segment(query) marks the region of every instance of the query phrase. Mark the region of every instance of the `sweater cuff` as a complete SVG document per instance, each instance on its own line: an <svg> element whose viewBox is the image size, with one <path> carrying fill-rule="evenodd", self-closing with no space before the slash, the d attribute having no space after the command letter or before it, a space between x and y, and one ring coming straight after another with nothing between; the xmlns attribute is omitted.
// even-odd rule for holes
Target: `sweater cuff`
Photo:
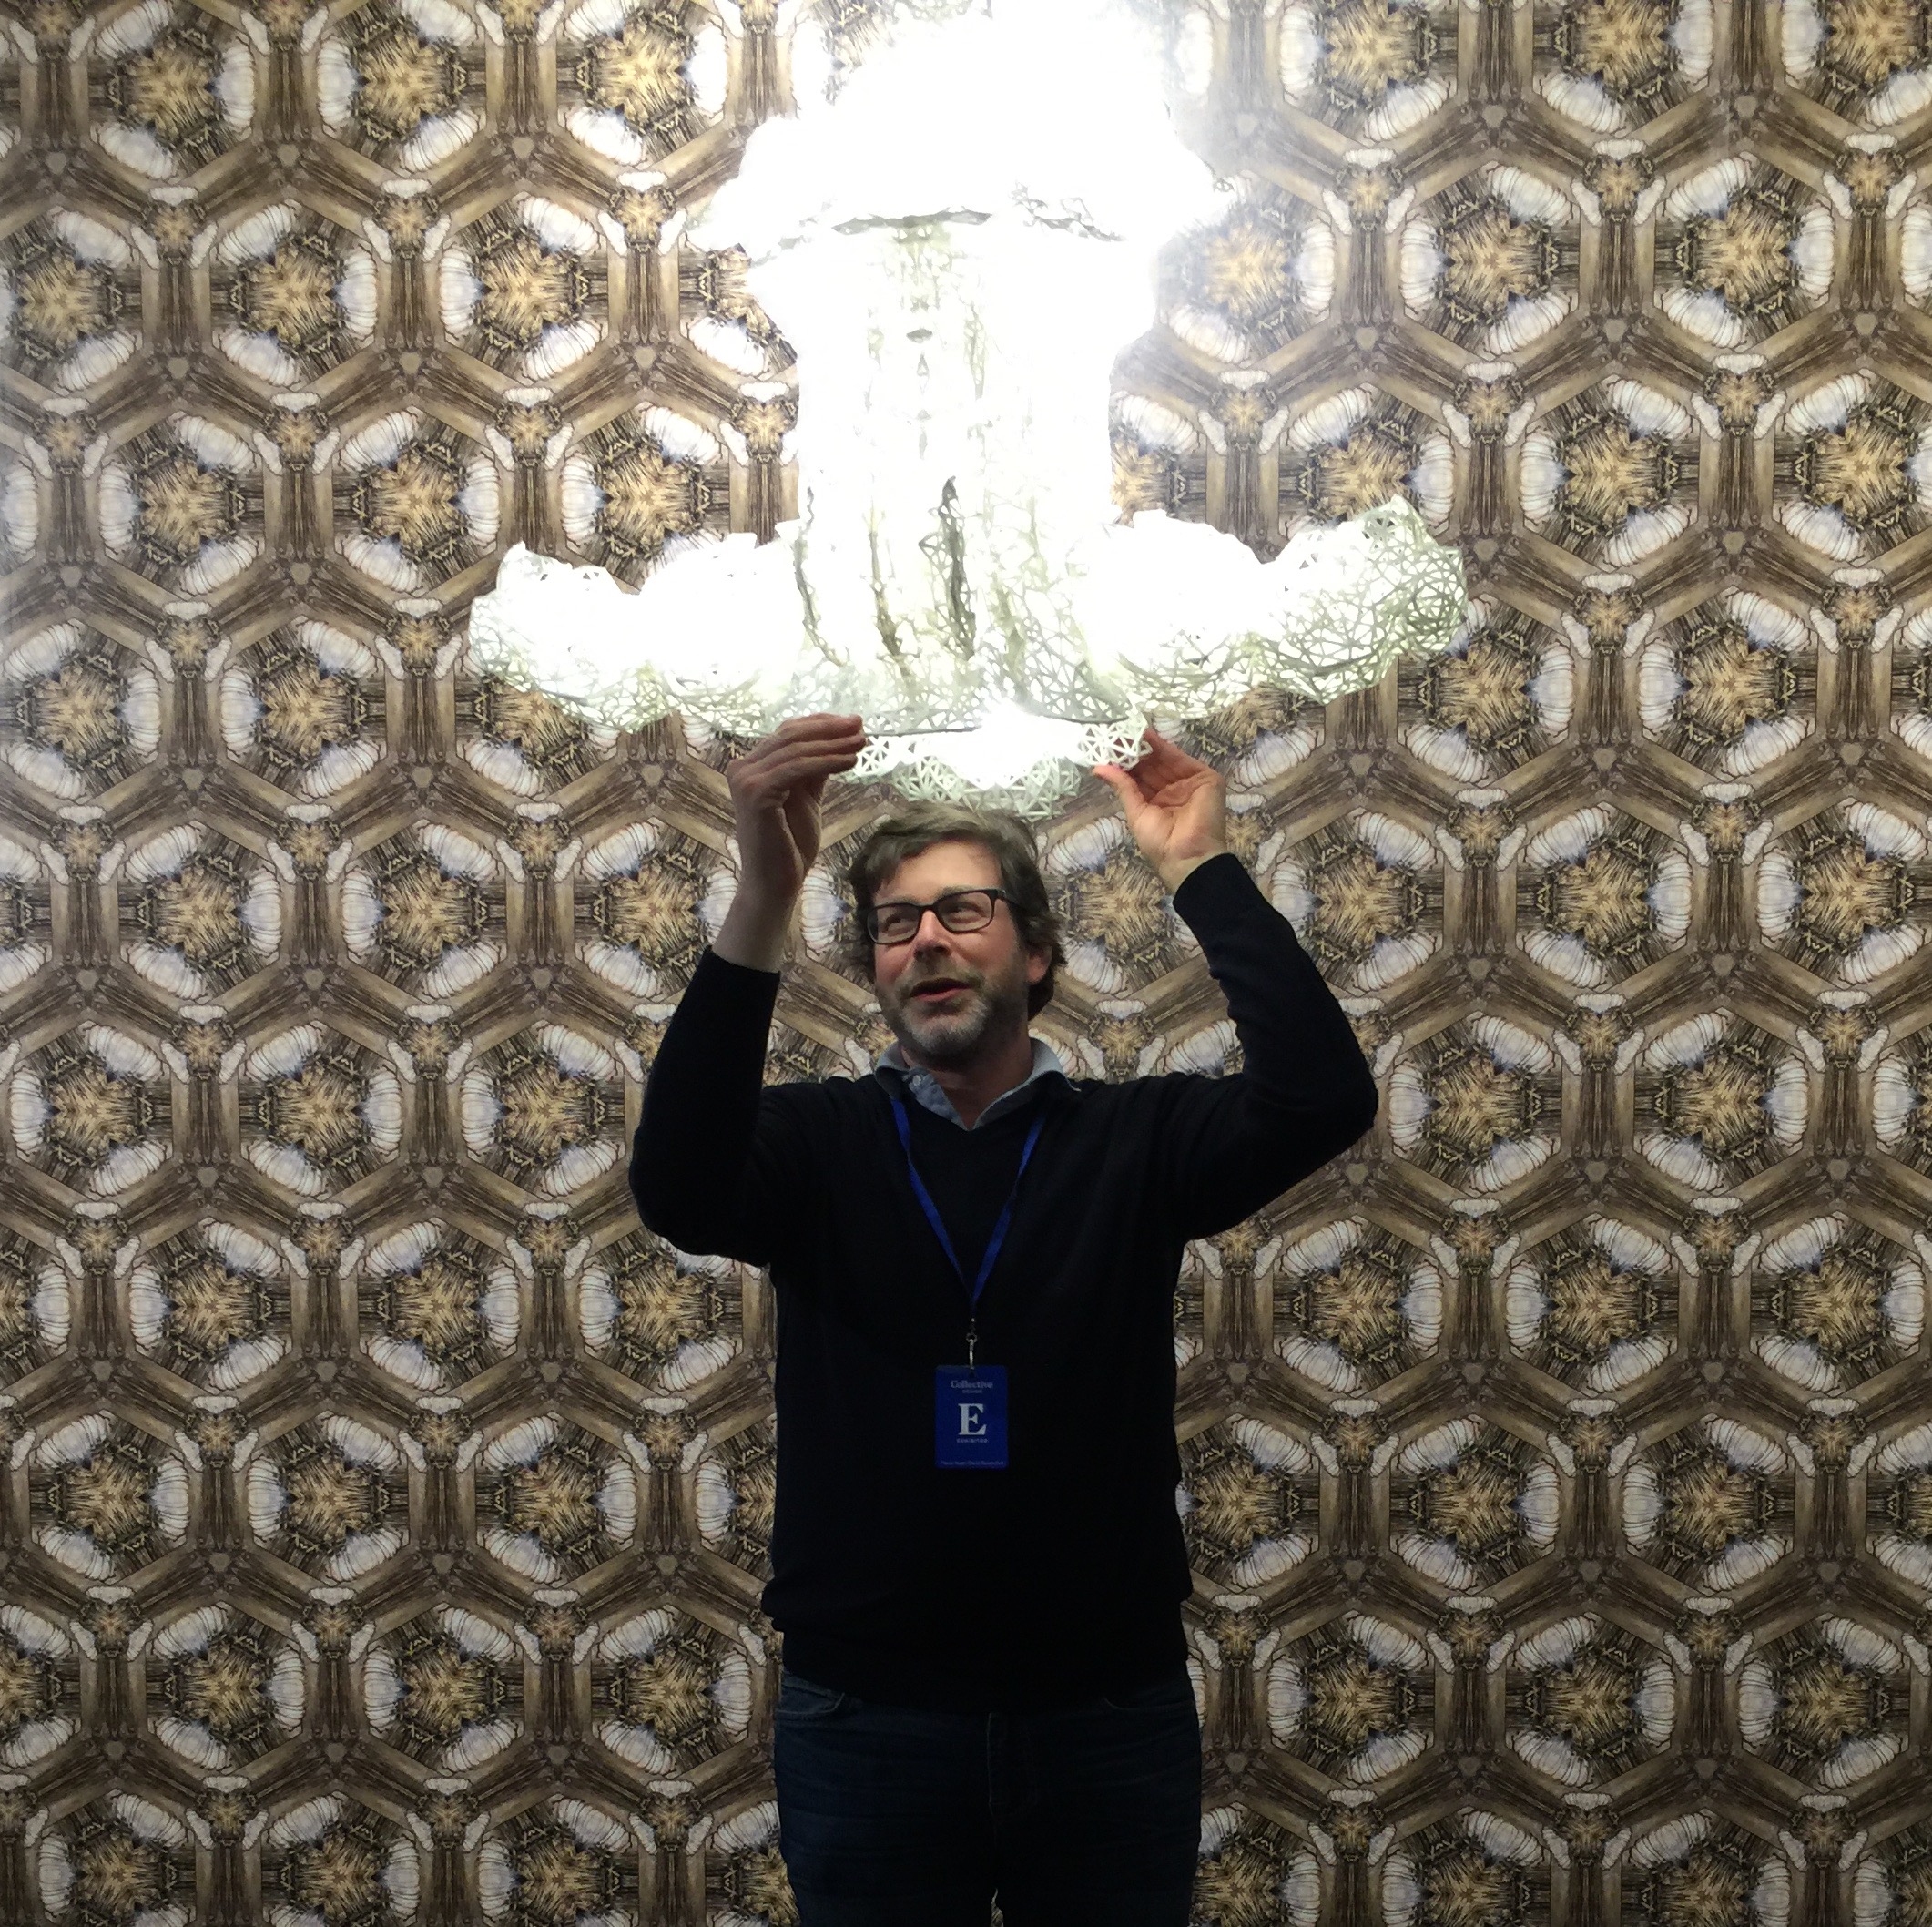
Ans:
<svg viewBox="0 0 1932 1927"><path fill-rule="evenodd" d="M749 1008L762 999L773 1008L782 978L782 971L764 971L725 959L707 944L702 950L693 974L691 986L703 982L716 996L736 998Z"/></svg>
<svg viewBox="0 0 1932 1927"><path fill-rule="evenodd" d="M1273 909L1236 852L1227 850L1195 866L1171 897L1174 910L1197 934L1203 921L1212 923L1219 920L1240 915L1259 899L1264 907Z"/></svg>

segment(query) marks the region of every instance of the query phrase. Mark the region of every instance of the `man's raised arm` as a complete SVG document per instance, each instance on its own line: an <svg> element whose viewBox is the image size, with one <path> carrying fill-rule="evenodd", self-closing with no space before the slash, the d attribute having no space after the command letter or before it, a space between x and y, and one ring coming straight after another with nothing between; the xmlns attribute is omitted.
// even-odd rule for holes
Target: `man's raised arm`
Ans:
<svg viewBox="0 0 1932 1927"><path fill-rule="evenodd" d="M765 1056L792 916L820 842L820 806L826 780L853 766L865 739L859 719L819 715L788 720L727 770L734 802L740 864L739 887L717 939L703 953L663 1038L649 1076L628 1177L643 1224L678 1249L767 1264L780 1244L806 1229L815 1188L805 1182L813 1148L795 1110L763 1085Z"/></svg>
<svg viewBox="0 0 1932 1927"><path fill-rule="evenodd" d="M1129 771L1110 763L1094 770L1116 792L1137 845L1172 894L1174 910L1198 935L1209 970L1223 990L1244 1054L1244 1070L1230 1078L1176 1073L1162 1081L1163 1113L1157 1181L1185 1237L1205 1237L1239 1223L1360 1137L1372 1125L1379 1104L1374 1080L1345 1014L1284 917L1269 904L1225 841L1225 779L1149 729L1150 752Z"/></svg>

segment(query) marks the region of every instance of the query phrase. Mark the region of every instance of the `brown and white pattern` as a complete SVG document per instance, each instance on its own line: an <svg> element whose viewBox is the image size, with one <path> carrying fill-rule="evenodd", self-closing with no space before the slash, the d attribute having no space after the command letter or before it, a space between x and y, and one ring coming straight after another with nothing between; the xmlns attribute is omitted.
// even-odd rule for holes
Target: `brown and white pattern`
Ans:
<svg viewBox="0 0 1932 1927"><path fill-rule="evenodd" d="M0 1914L26 1927L789 1926L768 1763L780 1641L757 1611L773 1523L772 1300L756 1269L669 1249L636 1224L622 1170L653 1052L737 874L723 766L737 746L673 719L620 740L467 670L463 616L513 540L642 580L668 553L795 513L793 353L732 253L683 240L756 122L840 83L890 26L887 0L7 1L0 30ZM1124 0L1163 18L1185 129L1244 192L1214 230L1174 240L1152 328L1117 363L1113 454L1121 505L1214 522L1261 553L1401 490L1463 556L1480 617L1454 650L1324 709L1266 689L1175 731L1229 775L1234 845L1347 1002L1385 1097L1375 1132L1290 1201L1188 1250L1175 1296L1191 1647L1207 1745L1198 1919L1219 1927L1927 1927L1932 1840L1919 1782L1932 1676L1932 1395L1926 1392L1932 1032L1922 953L1932 892L1931 17L1918 2ZM1095 788L1045 832L1071 963L1040 1029L1089 1076L1235 1069L1240 1051L1192 939ZM840 956L836 867L886 796L836 785L772 1038L772 1077L861 1074L887 1033ZM1080 1637L1078 1598L1041 1597L1048 1636Z"/></svg>

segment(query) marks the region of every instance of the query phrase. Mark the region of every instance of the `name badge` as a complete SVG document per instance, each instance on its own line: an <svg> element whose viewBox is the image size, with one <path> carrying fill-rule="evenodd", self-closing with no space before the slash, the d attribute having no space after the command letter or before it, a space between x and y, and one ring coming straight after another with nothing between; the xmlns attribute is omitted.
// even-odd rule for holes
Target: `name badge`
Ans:
<svg viewBox="0 0 1932 1927"><path fill-rule="evenodd" d="M937 1367L935 1424L936 1463L940 1468L1004 1468L1007 1464L1007 1382L1005 1367L956 1366Z"/></svg>

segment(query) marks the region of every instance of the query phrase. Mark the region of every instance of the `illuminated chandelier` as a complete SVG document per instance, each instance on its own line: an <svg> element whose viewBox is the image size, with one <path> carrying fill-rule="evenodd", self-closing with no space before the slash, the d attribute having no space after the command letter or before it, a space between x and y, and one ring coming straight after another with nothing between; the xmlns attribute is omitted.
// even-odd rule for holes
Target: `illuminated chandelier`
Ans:
<svg viewBox="0 0 1932 1927"><path fill-rule="evenodd" d="M1145 510L1125 524L1111 498L1110 373L1117 351L1150 323L1157 252L1174 234L1225 212L1226 193L1174 133L1139 21L1114 0L901 0L897 31L836 94L753 132L737 175L714 196L693 241L747 251L750 289L798 351L799 515L762 545L748 532L681 547L630 594L605 573L512 547L470 619L472 665L613 728L638 728L675 709L713 729L758 736L791 714L859 713L871 739L852 778L888 778L905 795L971 798L1044 815L1103 760L1132 764L1150 715L1199 716L1269 685L1323 700L1377 682L1398 656L1449 646L1469 615L1459 555L1436 543L1401 494L1339 525L1305 530L1265 565L1235 535Z"/></svg>

